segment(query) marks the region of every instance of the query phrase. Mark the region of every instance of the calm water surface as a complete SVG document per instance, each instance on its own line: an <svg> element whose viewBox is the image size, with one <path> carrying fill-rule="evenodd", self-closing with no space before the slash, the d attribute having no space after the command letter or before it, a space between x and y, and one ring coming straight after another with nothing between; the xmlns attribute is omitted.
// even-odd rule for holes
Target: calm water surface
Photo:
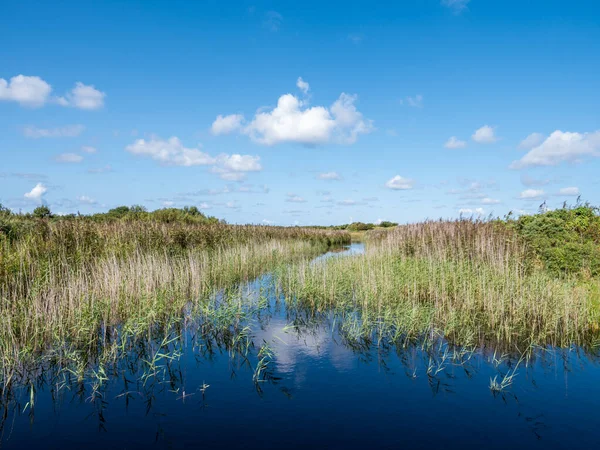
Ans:
<svg viewBox="0 0 600 450"><path fill-rule="evenodd" d="M38 380L34 409L26 406L27 389L21 391L23 399L4 406L0 445L2 449L47 448L128 448L461 448L597 448L600 443L600 366L594 357L572 349L542 351L528 366L517 367L511 387L494 394L490 389L490 380L511 371L510 359L494 365L492 351L480 349L458 364L443 358L444 350L427 354L419 345L402 349L380 345L361 346L340 334L336 316L327 314L310 318L301 311L288 311L272 290L264 307L250 322L252 346L247 357L234 354L221 344L198 344L198 329L187 327L179 346L180 356L162 367L162 375L136 381L135 369L124 367L111 373L100 392L94 395L89 382L54 389L57 380ZM258 348L266 342L273 351L264 379L254 382ZM272 278L268 274L242 288L249 299L263 296ZM351 256L362 251L362 245L356 243L343 253L330 253L319 258Z"/></svg>

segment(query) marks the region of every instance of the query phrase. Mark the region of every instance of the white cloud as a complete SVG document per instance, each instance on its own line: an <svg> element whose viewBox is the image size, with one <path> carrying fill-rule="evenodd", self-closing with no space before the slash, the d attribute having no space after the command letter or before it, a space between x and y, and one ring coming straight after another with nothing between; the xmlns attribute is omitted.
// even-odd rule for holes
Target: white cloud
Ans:
<svg viewBox="0 0 600 450"><path fill-rule="evenodd" d="M483 208L477 208L473 209L467 208L462 208L460 209L459 210L459 214L462 215L472 215L483 216L485 212Z"/></svg>
<svg viewBox="0 0 600 450"><path fill-rule="evenodd" d="M64 106L73 107L81 109L92 110L101 108L104 104L105 93L98 90L93 86L77 82L72 90L67 93L64 97L51 97L52 88L51 85L38 76L30 76L18 75L13 77L8 81L0 77L0 100L11 101L18 102L21 106L25 106L37 108L42 106L49 102L55 103Z"/></svg>
<svg viewBox="0 0 600 450"><path fill-rule="evenodd" d="M324 180L340 180L343 178L336 172L331 171L333 172L329 172L321 173L317 175L317 179Z"/></svg>
<svg viewBox="0 0 600 450"><path fill-rule="evenodd" d="M518 147L521 149L529 150L540 145L544 141L545 137L542 133L532 133L521 141Z"/></svg>
<svg viewBox="0 0 600 450"><path fill-rule="evenodd" d="M407 190L413 188L414 181L411 179L405 178L399 175L396 175L385 183L385 186L390 189L399 190Z"/></svg>
<svg viewBox="0 0 600 450"><path fill-rule="evenodd" d="M159 138L154 137L149 140L139 139L126 147L126 151L138 156L148 156L164 165L186 166L211 165L215 164L216 159L196 148L186 148L177 137L172 137L167 140L163 140Z"/></svg>
<svg viewBox="0 0 600 450"><path fill-rule="evenodd" d="M36 185L31 191L24 194L24 197L30 200L36 201L41 203L43 197L47 191L48 190L46 186L42 183L37 183Z"/></svg>
<svg viewBox="0 0 600 450"><path fill-rule="evenodd" d="M236 172L244 172L261 171L262 167L260 163L260 157L256 156L235 154L231 155L222 154L217 157L217 161L220 166L226 170Z"/></svg>
<svg viewBox="0 0 600 450"><path fill-rule="evenodd" d="M441 4L451 9L457 14L461 13L463 10L467 9L467 6L470 1L471 0L441 0Z"/></svg>
<svg viewBox="0 0 600 450"><path fill-rule="evenodd" d="M40 107L44 105L48 99L51 92L52 88L49 84L39 77L35 76L30 76L18 75L13 77L8 81L0 77L0 100L11 101L18 102L21 106L34 107Z"/></svg>
<svg viewBox="0 0 600 450"><path fill-rule="evenodd" d="M104 98L106 94L98 90L92 85L86 85L80 82L76 82L75 86L71 91L67 93L65 97L60 97L56 99L57 103L63 106L75 107L75 108L87 110L94 110L102 108L104 105Z"/></svg>
<svg viewBox="0 0 600 450"><path fill-rule="evenodd" d="M85 204L91 205L95 205L97 202L96 200L88 196L84 195L77 197L77 199L80 203Z"/></svg>
<svg viewBox="0 0 600 450"><path fill-rule="evenodd" d="M485 125L480 128L472 135L472 139L476 142L484 144L497 142L497 137L495 136L495 132L494 128L487 125Z"/></svg>
<svg viewBox="0 0 600 450"><path fill-rule="evenodd" d="M111 165L106 165L106 166L98 168L96 168L88 169L88 173L93 174L97 174L113 172L111 171L113 170Z"/></svg>
<svg viewBox="0 0 600 450"><path fill-rule="evenodd" d="M510 167L516 169L537 166L555 166L562 162L576 162L581 160L587 156L600 156L600 130L589 133L565 132L558 130L552 133L544 142L532 149L518 161L514 161Z"/></svg>
<svg viewBox="0 0 600 450"><path fill-rule="evenodd" d="M285 201L287 202L298 203L303 203L307 201L303 198L297 195L292 193L288 193Z"/></svg>
<svg viewBox="0 0 600 450"><path fill-rule="evenodd" d="M273 225L275 222L271 220L265 219L263 219L262 222L264 225Z"/></svg>
<svg viewBox="0 0 600 450"><path fill-rule="evenodd" d="M244 116L240 114L234 114L225 116L218 115L216 119L213 123L211 129L212 134L216 135L229 134L240 129L244 120Z"/></svg>
<svg viewBox="0 0 600 450"><path fill-rule="evenodd" d="M524 199L538 199L545 195L545 192L542 190L531 189L527 189L527 190L522 191L519 196L519 198Z"/></svg>
<svg viewBox="0 0 600 450"><path fill-rule="evenodd" d="M486 197L481 200L482 205L483 204L488 205L498 204L502 202L500 200L487 197Z"/></svg>
<svg viewBox="0 0 600 450"><path fill-rule="evenodd" d="M359 205L360 203L352 199L347 199L337 202L338 205L343 206L352 206Z"/></svg>
<svg viewBox="0 0 600 450"><path fill-rule="evenodd" d="M299 77L297 81L296 85L305 95L309 93L308 92L310 88L309 83L303 80L302 77Z"/></svg>
<svg viewBox="0 0 600 450"><path fill-rule="evenodd" d="M564 187L566 188L561 188L559 191L559 195L566 196L579 196L580 192L578 187Z"/></svg>
<svg viewBox="0 0 600 450"><path fill-rule="evenodd" d="M278 100L277 106L269 111L257 112L251 122L242 128L243 117L218 116L213 125L213 129L218 122L217 128L227 120L232 126L223 128L229 132L239 129L241 133L248 135L253 141L265 145L275 145L280 143L291 142L305 144L318 144L330 142L349 144L355 142L360 134L366 134L373 130L372 122L364 118L354 105L357 97L342 93L330 108L319 106L309 107L302 101L292 94L282 95Z"/></svg>
<svg viewBox="0 0 600 450"><path fill-rule="evenodd" d="M444 145L445 148L452 149L456 149L465 148L467 145L466 141L460 140L455 136L453 136L448 139Z"/></svg>
<svg viewBox="0 0 600 450"><path fill-rule="evenodd" d="M71 137L75 137L80 135L84 131L85 127L79 124L74 125L69 125L62 127L58 128L48 129L38 128L34 126L28 126L24 127L23 132L25 137L37 139L38 138L48 138Z"/></svg>
<svg viewBox="0 0 600 450"><path fill-rule="evenodd" d="M85 153L92 154L97 152L97 150L95 147L89 146L82 146L81 149L81 151Z"/></svg>
<svg viewBox="0 0 600 450"><path fill-rule="evenodd" d="M57 155L55 158L56 161L62 163L79 163L83 161L83 156L80 155L75 153L64 153Z"/></svg>

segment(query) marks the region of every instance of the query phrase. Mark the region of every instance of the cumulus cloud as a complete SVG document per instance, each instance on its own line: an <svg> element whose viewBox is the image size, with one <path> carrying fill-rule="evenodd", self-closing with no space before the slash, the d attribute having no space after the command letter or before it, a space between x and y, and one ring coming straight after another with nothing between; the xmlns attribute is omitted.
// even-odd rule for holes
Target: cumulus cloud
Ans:
<svg viewBox="0 0 600 450"><path fill-rule="evenodd" d="M306 200L300 196L297 195L292 193L288 193L285 201L287 202L298 203L302 203L306 202Z"/></svg>
<svg viewBox="0 0 600 450"><path fill-rule="evenodd" d="M80 135L84 131L85 127L79 124L69 125L63 127L47 129L42 128L38 128L34 126L30 125L23 128L23 133L25 137L34 139L43 138L75 137Z"/></svg>
<svg viewBox="0 0 600 450"><path fill-rule="evenodd" d="M463 208L459 209L459 214L462 215L477 215L481 216L485 213L483 208L477 208L473 209L467 208Z"/></svg>
<svg viewBox="0 0 600 450"><path fill-rule="evenodd" d="M495 131L493 127L485 125L480 128L476 130L472 137L475 142L483 144L493 143L497 141L497 137L495 135Z"/></svg>
<svg viewBox="0 0 600 450"><path fill-rule="evenodd" d="M529 150L540 145L544 141L545 137L542 133L532 133L521 141L518 147L525 150Z"/></svg>
<svg viewBox="0 0 600 450"><path fill-rule="evenodd" d="M147 156L159 162L164 165L185 166L211 165L215 164L216 159L196 148L186 148L177 137L172 137L167 140L163 140L154 136L151 140L139 139L126 147L126 151L139 156Z"/></svg>
<svg viewBox="0 0 600 450"><path fill-rule="evenodd" d="M97 152L97 150L95 147L89 146L82 146L81 149L81 151L85 153L92 154Z"/></svg>
<svg viewBox="0 0 600 450"><path fill-rule="evenodd" d="M411 179L405 178L399 175L396 175L385 183L385 186L390 189L397 190L407 190L413 188L414 181Z"/></svg>
<svg viewBox="0 0 600 450"><path fill-rule="evenodd" d="M35 201L39 203L41 203L44 195L45 195L48 189L47 188L43 183L37 183L35 187L30 191L24 194L24 197L30 200Z"/></svg>
<svg viewBox="0 0 600 450"><path fill-rule="evenodd" d="M83 161L83 156L80 155L75 153L63 153L61 154L60 154L55 157L55 161L59 162L60 163L79 163Z"/></svg>
<svg viewBox="0 0 600 450"><path fill-rule="evenodd" d="M519 196L520 199L538 199L544 196L545 194L546 193L542 190L532 189L529 189L522 191Z"/></svg>
<svg viewBox="0 0 600 450"><path fill-rule="evenodd" d="M473 209L469 208L463 208L459 209L459 214L462 215L472 215L483 216L484 214L484 209L482 208L477 208Z"/></svg>
<svg viewBox="0 0 600 450"><path fill-rule="evenodd" d="M76 82L75 86L66 96L57 98L57 103L63 106L73 107L86 110L94 110L102 108L104 104L105 93L98 90L92 85L86 85L80 82Z"/></svg>
<svg viewBox="0 0 600 450"><path fill-rule="evenodd" d="M132 144L126 147L126 151L136 155L149 157L166 166L211 166L211 172L217 174L223 179L229 181L243 181L246 177L246 173L261 171L260 157L256 156L235 154L221 154L214 157L202 151L198 148L186 148L177 137L172 137L167 140L163 140L157 137L153 137L149 140L139 139Z"/></svg>
<svg viewBox="0 0 600 450"><path fill-rule="evenodd" d="M580 192L578 187L566 187L560 189L558 194L564 196L579 196Z"/></svg>
<svg viewBox="0 0 600 450"><path fill-rule="evenodd" d="M340 180L343 178L337 172L331 171L333 172L329 172L321 173L317 175L317 179L324 180Z"/></svg>
<svg viewBox="0 0 600 450"><path fill-rule="evenodd" d="M51 96L52 90L52 86L41 78L37 76L26 76L21 74L13 77L8 81L0 77L0 100L17 102L22 106L37 108L42 106L49 102L65 106L88 110L99 109L104 105L104 98L106 94L98 90L93 85L86 85L80 82L76 83L73 89L64 96L56 97Z"/></svg>
<svg viewBox="0 0 600 450"><path fill-rule="evenodd" d="M453 136L448 139L444 145L445 148L452 149L456 149L465 148L468 144L464 141L459 139L455 136Z"/></svg>
<svg viewBox="0 0 600 450"><path fill-rule="evenodd" d="M9 101L15 101L21 105L34 108L43 106L47 101L53 88L49 84L39 77L35 76L30 76L18 75L13 77L8 81L0 77L0 100Z"/></svg>
<svg viewBox="0 0 600 450"><path fill-rule="evenodd" d="M243 126L244 119L241 115L227 116L218 116L213 125L213 129L224 130L216 134L237 131L249 136L254 142L269 146L289 142L312 145L331 142L347 144L354 143L360 134L366 134L373 130L372 121L365 119L355 106L356 96L343 93L329 108L322 106L316 106L310 107L296 96L289 94L282 95L278 100L277 106L271 110L257 112L252 120Z"/></svg>
<svg viewBox="0 0 600 450"><path fill-rule="evenodd" d="M576 162L580 161L586 157L595 157L600 156L600 130L589 133L565 132L559 130L555 131L539 145L533 148L519 160L513 162L510 167L516 169L538 166L554 166L564 162Z"/></svg>
<svg viewBox="0 0 600 450"><path fill-rule="evenodd" d="M233 132L238 131L242 126L244 120L244 116L240 114L234 114L226 116L218 115L216 119L213 123L211 129L212 134L217 135L229 134Z"/></svg>
<svg viewBox="0 0 600 450"><path fill-rule="evenodd" d="M296 85L305 95L309 93L308 92L310 88L309 83L303 80L300 76L297 80Z"/></svg>
<svg viewBox="0 0 600 450"><path fill-rule="evenodd" d="M85 195L80 195L82 196L77 197L77 201L82 204L93 205L97 204L97 201L94 199L90 197Z"/></svg>

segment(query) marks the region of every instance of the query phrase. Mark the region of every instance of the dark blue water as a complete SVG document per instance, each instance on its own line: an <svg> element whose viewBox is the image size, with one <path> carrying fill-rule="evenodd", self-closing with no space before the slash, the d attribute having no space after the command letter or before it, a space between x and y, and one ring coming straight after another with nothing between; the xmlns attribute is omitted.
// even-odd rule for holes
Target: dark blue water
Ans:
<svg viewBox="0 0 600 450"><path fill-rule="evenodd" d="M425 351L422 346L362 345L341 334L336 315L288 311L272 292L267 305L250 320L252 345L246 355L228 349L226 343L203 338L197 327L190 325L173 345L182 355L170 361L162 360L155 375L140 381L140 373L124 364L113 369L105 383L94 392L91 381L64 383L58 389L59 378L36 379L34 408L27 405L29 388L25 386L9 401L4 400L0 448L104 448L386 448L596 448L600 442L600 366L594 357L572 349L538 351L531 361L515 368L515 361L509 357L495 365L492 349L481 349L459 360L444 359L444 344ZM258 350L266 341L274 354L260 380L254 381ZM268 275L242 288L247 299L255 300L268 291L259 291L271 280ZM500 393L490 391L490 380L513 370L513 383ZM353 246L351 252L360 252L360 246Z"/></svg>

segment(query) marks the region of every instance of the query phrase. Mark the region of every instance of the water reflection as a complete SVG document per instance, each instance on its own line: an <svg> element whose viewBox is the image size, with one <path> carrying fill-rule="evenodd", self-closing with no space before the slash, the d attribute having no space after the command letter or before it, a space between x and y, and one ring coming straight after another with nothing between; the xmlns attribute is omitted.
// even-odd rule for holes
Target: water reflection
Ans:
<svg viewBox="0 0 600 450"><path fill-rule="evenodd" d="M289 309L271 274L247 284L221 292L188 308L180 319L148 329L145 333L128 335L119 329L106 330L102 350L76 357L64 349L45 359L45 364L32 370L21 368L19 380L4 384L1 394L0 447L100 448L110 444L118 448L139 448L151 445L172 448L191 446L234 448L314 447L325 448L368 446L429 448L437 446L469 448L519 446L570 449L575 434L579 445L598 443L595 422L600 391L598 355L578 349L535 348L505 353L483 345L473 348L456 348L434 332L416 339L388 339L385 334L357 332L361 317L357 311L314 311L293 306ZM363 246L352 246L344 255L361 253ZM84 372L78 365L91 362L92 369ZM337 255L331 252L314 263Z"/></svg>

